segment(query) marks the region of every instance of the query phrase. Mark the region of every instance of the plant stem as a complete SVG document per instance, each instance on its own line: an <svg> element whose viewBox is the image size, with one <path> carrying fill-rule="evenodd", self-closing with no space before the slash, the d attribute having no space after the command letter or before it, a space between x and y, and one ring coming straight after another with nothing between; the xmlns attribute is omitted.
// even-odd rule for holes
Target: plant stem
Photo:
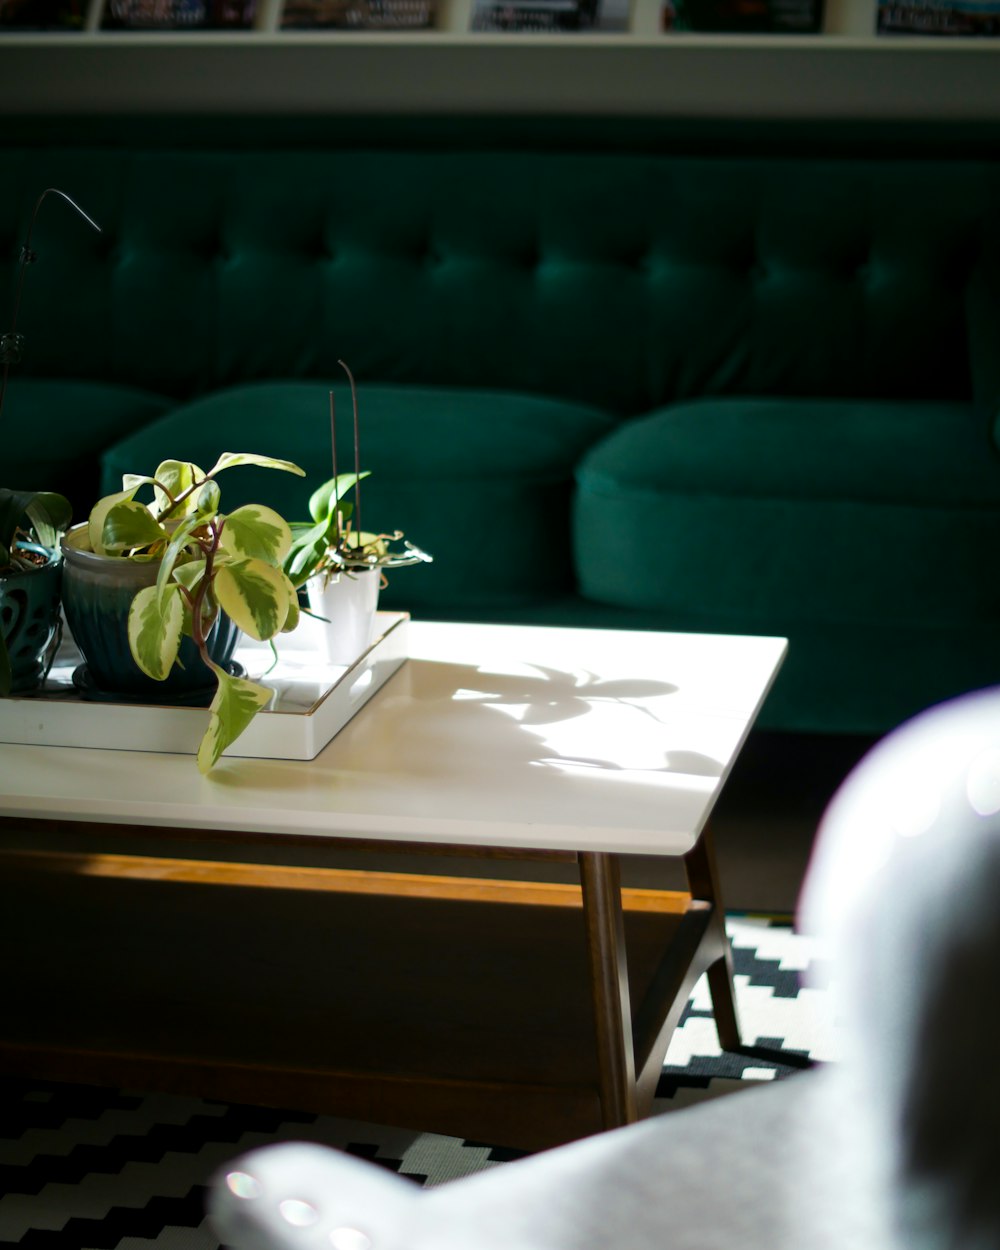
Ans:
<svg viewBox="0 0 1000 1250"><path fill-rule="evenodd" d="M161 523L165 517L168 517L177 507L184 497L183 495L177 498L173 497L169 490L168 490L156 479L154 478L150 481L154 488L159 490L170 501L169 505L165 511L159 514L157 518Z"/></svg>
<svg viewBox="0 0 1000 1250"><path fill-rule="evenodd" d="M207 634L203 627L203 616L202 612L205 600L212 583L214 572L214 560L220 541L224 523L218 524L213 521L211 525L212 540L207 543L198 542L205 554L206 566L197 590L191 601L192 619L192 637L206 666L211 667L207 644ZM209 631L215 622L214 616Z"/></svg>

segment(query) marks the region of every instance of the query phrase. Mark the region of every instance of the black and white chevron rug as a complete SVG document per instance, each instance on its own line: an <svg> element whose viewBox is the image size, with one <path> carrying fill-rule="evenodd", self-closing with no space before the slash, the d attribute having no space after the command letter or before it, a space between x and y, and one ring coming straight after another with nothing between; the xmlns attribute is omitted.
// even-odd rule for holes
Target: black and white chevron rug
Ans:
<svg viewBox="0 0 1000 1250"><path fill-rule="evenodd" d="M323 1141L376 1161L427 1186L503 1164L517 1153L485 1144L307 1114L173 1096L72 1085L0 1080L0 1245L33 1250L218 1250L219 1243L204 1218L205 1185L212 1172L236 1155L275 1140ZM836 1023L829 1016L828 996L815 984L822 979L822 953L813 941L794 932L788 921L732 914L727 921L734 950L737 996L746 1043L822 1062L837 1059ZM701 1099L737 1091L752 1082L780 1079L796 1068L779 1062L722 1054L717 1043L705 981L700 982L673 1037L654 1107L659 1115ZM801 983L808 968L810 985Z"/></svg>

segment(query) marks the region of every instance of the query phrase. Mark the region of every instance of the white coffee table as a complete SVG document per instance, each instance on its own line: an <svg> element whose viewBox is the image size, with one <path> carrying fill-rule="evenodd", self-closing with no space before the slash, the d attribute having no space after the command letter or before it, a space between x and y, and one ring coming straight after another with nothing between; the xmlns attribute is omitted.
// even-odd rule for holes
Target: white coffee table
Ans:
<svg viewBox="0 0 1000 1250"><path fill-rule="evenodd" d="M723 911L706 821L785 655L785 639L410 622L410 659L312 762L225 758L206 779L187 755L14 745L0 746L0 870L9 884L61 878L196 882L324 893L347 912L361 898L425 899L428 907L462 906L472 934L493 906L518 922L498 932L519 935L537 919L542 934L554 916L583 914L576 934L587 955L598 1120L585 1106L558 1123L560 1099L573 1102L567 1083L520 1076L508 1089L502 1076L363 1071L352 1074L338 1058L328 1074L306 1064L229 1064L199 1056L159 1053L149 1069L168 1086L189 1087L204 1078L217 1096L253 1098L262 1081L279 1097L305 1101L328 1089L328 1110L470 1135L532 1146L627 1122L648 1109L669 1037L696 976L707 970L722 1045L740 1045ZM376 872L299 864L281 848L326 852L361 846L437 854L436 867L469 848L486 857L567 860L579 865L580 886ZM72 1045L9 1033L0 1045L0 1069L93 1079L142 1079L139 1051ZM678 892L631 890L620 890L620 856L669 856L684 864L690 889ZM669 947L629 975L624 935L629 920L669 926ZM238 847L239 858L178 858L177 841ZM522 1132L511 1106L513 1088L530 1111ZM149 840L163 839L168 853L149 854ZM559 939L545 936L540 961Z"/></svg>

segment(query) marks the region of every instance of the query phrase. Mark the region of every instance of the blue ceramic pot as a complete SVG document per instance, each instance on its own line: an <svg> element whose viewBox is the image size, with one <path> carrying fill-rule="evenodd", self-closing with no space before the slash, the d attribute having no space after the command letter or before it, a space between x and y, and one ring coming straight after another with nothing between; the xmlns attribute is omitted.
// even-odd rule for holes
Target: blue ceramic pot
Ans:
<svg viewBox="0 0 1000 1250"><path fill-rule="evenodd" d="M86 672L77 683L94 696L120 695L129 699L161 703L196 700L203 692L207 697L215 688L215 677L203 663L193 640L183 637L177 662L164 682L152 680L136 665L128 645L127 622L130 605L137 591L155 583L159 567L156 561L136 561L99 555L90 550L86 524L73 527L62 540L64 562L62 598L67 623L86 664ZM222 612L207 642L212 661L228 668L241 631Z"/></svg>
<svg viewBox="0 0 1000 1250"><path fill-rule="evenodd" d="M43 681L48 671L58 640L61 622L60 611L60 591L62 561L60 553L38 545L25 543L20 546L46 557L48 563L26 571L6 573L0 580L0 622L11 665L11 694L24 693L36 689Z"/></svg>

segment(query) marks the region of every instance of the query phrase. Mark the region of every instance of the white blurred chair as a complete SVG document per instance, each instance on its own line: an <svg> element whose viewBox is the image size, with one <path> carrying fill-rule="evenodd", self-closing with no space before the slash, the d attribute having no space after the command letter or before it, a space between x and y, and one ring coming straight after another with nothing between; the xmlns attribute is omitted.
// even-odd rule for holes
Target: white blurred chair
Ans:
<svg viewBox="0 0 1000 1250"><path fill-rule="evenodd" d="M942 705L906 724L877 745L844 782L825 814L799 909L799 928L825 938L833 955L835 996L847 1054L836 1064L587 1139L427 1190L371 1164L322 1146L295 1144L265 1148L233 1162L214 1181L209 1214L220 1237L237 1250L589 1250L941 1250L996 1250L1000 1245L1000 1199L995 1149L1000 1141L1000 1076L993 1067L1000 1009L1000 687Z"/></svg>

